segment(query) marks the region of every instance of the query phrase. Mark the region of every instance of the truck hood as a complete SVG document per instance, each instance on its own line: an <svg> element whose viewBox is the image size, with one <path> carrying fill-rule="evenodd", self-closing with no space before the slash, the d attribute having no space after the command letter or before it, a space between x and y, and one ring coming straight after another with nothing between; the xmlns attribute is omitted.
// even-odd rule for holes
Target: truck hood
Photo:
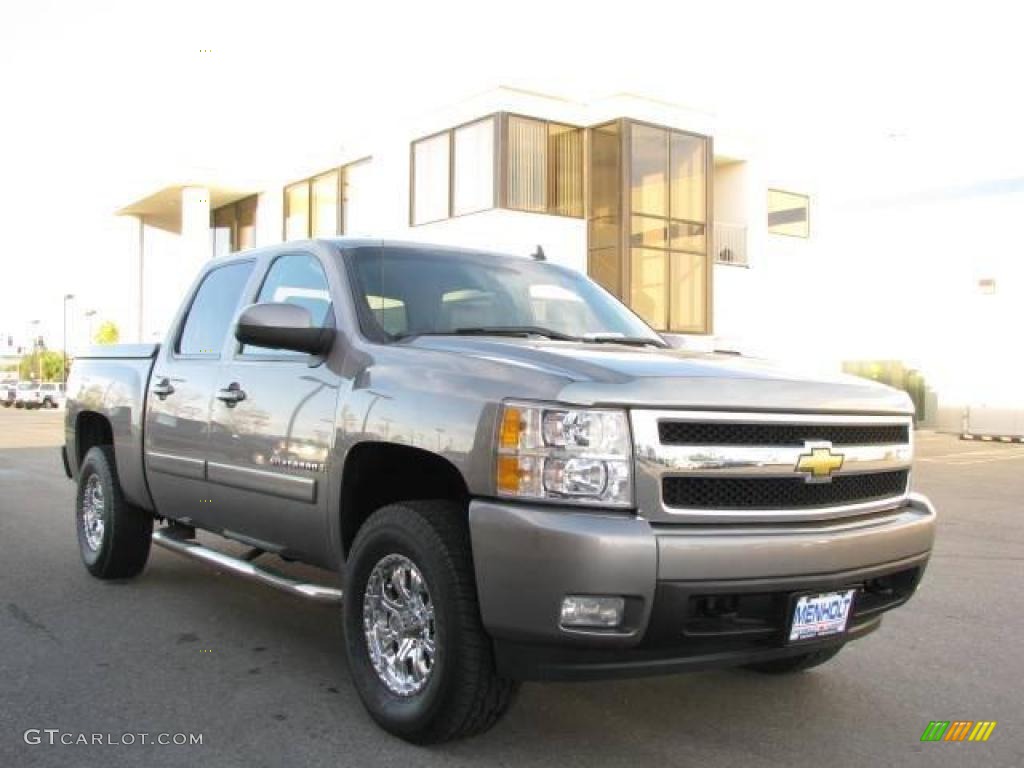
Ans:
<svg viewBox="0 0 1024 768"><path fill-rule="evenodd" d="M825 370L816 366L784 365L761 359L674 349L657 349L622 345L562 342L537 339L440 336L421 336L406 343L415 348L453 354L558 379L561 387L553 397L562 402L593 405L608 404L656 408L703 408L738 410L906 414L914 411L907 393L868 380Z"/></svg>

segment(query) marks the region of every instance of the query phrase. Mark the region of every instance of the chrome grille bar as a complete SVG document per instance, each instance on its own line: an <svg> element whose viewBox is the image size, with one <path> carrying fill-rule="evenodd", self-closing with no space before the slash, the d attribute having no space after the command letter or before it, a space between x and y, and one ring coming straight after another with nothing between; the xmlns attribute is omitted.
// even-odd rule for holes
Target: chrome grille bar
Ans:
<svg viewBox="0 0 1024 768"><path fill-rule="evenodd" d="M763 446L673 446L659 446L656 456L649 460L661 466L665 472L702 476L793 477L797 463L806 452L805 447ZM891 445L842 446L836 449L844 458L842 466L833 472L833 476L910 468L912 461L912 450L910 444Z"/></svg>

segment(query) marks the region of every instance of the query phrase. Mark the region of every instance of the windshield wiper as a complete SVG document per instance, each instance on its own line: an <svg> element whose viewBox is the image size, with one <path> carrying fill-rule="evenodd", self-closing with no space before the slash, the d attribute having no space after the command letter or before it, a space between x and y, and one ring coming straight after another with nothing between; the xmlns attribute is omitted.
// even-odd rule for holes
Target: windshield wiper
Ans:
<svg viewBox="0 0 1024 768"><path fill-rule="evenodd" d="M581 339L586 343L620 344L632 346L654 346L660 348L666 348L670 346L662 340L652 338L624 336L612 334L595 334L585 336Z"/></svg>
<svg viewBox="0 0 1024 768"><path fill-rule="evenodd" d="M579 342L584 339L551 329L537 326L483 326L479 327L461 327L443 331L414 331L394 337L398 339L402 339L425 335L475 335L484 336L488 335L525 337L532 336L539 336L554 340Z"/></svg>

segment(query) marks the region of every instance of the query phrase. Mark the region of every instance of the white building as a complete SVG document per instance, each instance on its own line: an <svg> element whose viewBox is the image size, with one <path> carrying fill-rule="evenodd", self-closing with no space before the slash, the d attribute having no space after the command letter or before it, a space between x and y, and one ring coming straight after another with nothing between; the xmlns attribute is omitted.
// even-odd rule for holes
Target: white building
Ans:
<svg viewBox="0 0 1024 768"><path fill-rule="evenodd" d="M342 151L304 152L289 175L276 175L255 157L243 180L210 170L204 177L177 179L124 206L118 213L135 218L134 261L143 266L134 283L142 288L135 335L145 340L161 336L186 288L203 261L217 254L289 240L345 234L442 243L529 254L541 246L549 260L587 272L660 330L715 338L705 343L772 353L787 350L779 344L794 337L789 329L810 311L812 300L779 301L780 290L793 297L808 280L811 252L810 205L814 193L795 165L765 149L749 133L721 124L711 115L630 94L584 103L508 88L500 88L397 126L351 126ZM803 347L828 330L811 323L798 344ZM299 145L302 137L288 136L282 142Z"/></svg>

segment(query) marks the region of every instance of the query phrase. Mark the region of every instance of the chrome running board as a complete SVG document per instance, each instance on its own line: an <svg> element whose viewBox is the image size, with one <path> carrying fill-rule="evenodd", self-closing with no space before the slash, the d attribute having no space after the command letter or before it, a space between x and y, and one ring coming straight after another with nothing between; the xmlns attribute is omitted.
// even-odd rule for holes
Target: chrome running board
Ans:
<svg viewBox="0 0 1024 768"><path fill-rule="evenodd" d="M152 535L152 543L171 551L213 566L217 568L276 588L294 595L319 602L330 603L341 603L343 595L342 590L315 584L303 582L258 566L249 561L232 556L206 547L193 540L181 538L169 533L165 530L156 530Z"/></svg>

